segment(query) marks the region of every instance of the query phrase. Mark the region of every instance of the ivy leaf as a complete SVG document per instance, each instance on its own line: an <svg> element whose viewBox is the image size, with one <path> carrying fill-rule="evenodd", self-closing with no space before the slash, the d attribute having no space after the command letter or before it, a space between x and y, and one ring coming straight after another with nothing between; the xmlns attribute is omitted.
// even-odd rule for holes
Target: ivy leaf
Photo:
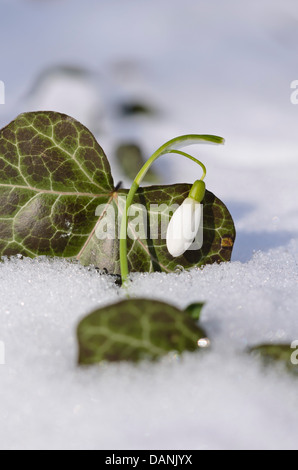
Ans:
<svg viewBox="0 0 298 470"><path fill-rule="evenodd" d="M169 253L166 246L166 231L168 220L167 207L173 205L179 206L189 194L192 185L184 184L163 186L154 186L138 189L131 210L132 215L128 217L128 263L130 272L151 272L160 271L169 273L216 262L230 261L235 238L235 229L232 217L223 203L208 190L203 201L204 209L204 228L203 232L204 242L201 250L188 251L178 258L173 258ZM124 211L124 198L127 194L128 190L121 190L111 197L107 205L102 207L97 213L100 221L86 245L79 254L80 261L85 265L94 265L111 273L120 274L120 262L118 237L119 229L119 224L115 224L115 215L119 222ZM111 230L111 238L105 237L101 240L98 238L104 229ZM160 220L151 227L150 221ZM153 231L154 238L150 237ZM116 244L114 238L114 233L116 238Z"/></svg>
<svg viewBox="0 0 298 470"><path fill-rule="evenodd" d="M0 138L0 255L5 256L20 254L33 257L40 255L68 257L76 256L79 250L93 229L95 209L100 201L106 201L109 193L114 187L108 160L93 136L86 128L70 117L58 113L48 112L23 114L1 131Z"/></svg>
<svg viewBox="0 0 298 470"><path fill-rule="evenodd" d="M115 191L109 163L102 149L88 129L68 116L53 112L24 113L0 132L0 256L22 255L32 257L43 255L79 259L83 265L93 265L114 274L120 274L118 224L109 219L111 211L120 219L124 206L123 198L128 194L127 190ZM130 271L148 272L157 271L172 272L179 269L230 260L235 237L235 229L232 218L224 204L207 190L204 202L204 244L201 250L187 252L179 258L173 259L166 249L165 236L156 216L165 222L165 213L159 210L162 205L181 204L192 186L180 184L168 186L155 186L138 189L132 211L142 204L148 212L140 214L139 233L136 233L135 216L129 218L129 248L128 255ZM114 238L109 236L99 238L99 231L105 223L109 232L115 223ZM146 222L153 219L153 232L157 232L157 238L152 237L150 228Z"/></svg>
<svg viewBox="0 0 298 470"><path fill-rule="evenodd" d="M154 360L172 351L179 353L186 351L196 351L200 348L198 342L206 337L205 333L188 314L170 305L162 302L143 299L129 299L95 311L81 321L77 331L79 346L79 364L85 365L97 363L104 361L130 361L137 362L144 359Z"/></svg>
<svg viewBox="0 0 298 470"><path fill-rule="evenodd" d="M287 344L264 344L249 349L249 352L260 357L265 365L280 364L285 366L286 370L298 376L298 365L293 363L293 359L294 355L297 360L297 355L291 345Z"/></svg>

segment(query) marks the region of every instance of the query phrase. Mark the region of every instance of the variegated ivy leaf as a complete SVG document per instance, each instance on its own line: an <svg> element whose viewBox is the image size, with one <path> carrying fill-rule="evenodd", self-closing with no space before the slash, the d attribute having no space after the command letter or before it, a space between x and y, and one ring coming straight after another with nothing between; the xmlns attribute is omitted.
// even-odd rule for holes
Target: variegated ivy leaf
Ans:
<svg viewBox="0 0 298 470"><path fill-rule="evenodd" d="M78 327L79 357L79 363L83 365L98 363L102 361L132 361L136 362L145 359L156 359L172 351L179 353L186 351L197 351L200 347L200 340L206 338L205 332L199 327L189 314L163 302L143 299L130 299L97 310L82 320Z"/></svg>
<svg viewBox="0 0 298 470"><path fill-rule="evenodd" d="M79 259L83 265L95 264L98 268L119 275L119 252L118 225L123 209L126 190L115 191L109 163L102 149L88 129L68 116L52 112L35 112L21 115L0 132L0 256L22 255L32 257L43 255ZM130 271L160 271L171 272L177 269L230 260L235 237L235 230L232 218L224 204L210 192L206 193L204 204L204 245L200 251L189 251L179 258L173 259L166 249L165 228L169 215L166 208L172 204L180 205L189 192L190 185L180 185L154 186L138 190L129 220L129 245L128 258ZM145 206L148 212L134 213L139 204Z"/></svg>

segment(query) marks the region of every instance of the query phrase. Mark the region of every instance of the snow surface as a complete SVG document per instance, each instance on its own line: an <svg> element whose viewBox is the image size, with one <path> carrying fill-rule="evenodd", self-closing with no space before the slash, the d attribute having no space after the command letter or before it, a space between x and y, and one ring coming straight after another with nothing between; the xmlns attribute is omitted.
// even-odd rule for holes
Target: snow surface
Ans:
<svg viewBox="0 0 298 470"><path fill-rule="evenodd" d="M0 449L298 449L297 380L279 370L263 368L257 359L246 354L246 347L265 342L291 342L298 339L298 214L297 107L290 103L291 81L298 79L296 66L298 13L295 0L228 1L153 0L149 2L113 0L107 2L70 0L56 1L2 0L0 41L2 45L0 79L6 83L6 105L0 107L0 121L3 126L20 112L46 107L71 114L90 127L109 156L116 181L124 178L113 157L114 148L121 141L134 138L149 155L166 140L183 133L215 133L227 138L226 146L222 148L205 146L194 151L208 166L207 186L228 205L235 220L238 234L232 262L175 274L133 275L129 290L132 295L166 300L182 308L194 301L206 301L201 323L211 338L212 348L204 354L186 354L179 359L170 357L157 364L98 366L87 370L76 367L77 350L75 332L79 319L97 307L119 300L124 295L110 277L62 260L7 260L0 265L0 341L5 343L6 364L0 366ZM157 167L165 183L194 181L194 165L178 158L165 157ZM117 105L130 100L146 101L157 113L141 118L125 118L116 113ZM64 65L82 67L86 72L81 81L56 68Z"/></svg>

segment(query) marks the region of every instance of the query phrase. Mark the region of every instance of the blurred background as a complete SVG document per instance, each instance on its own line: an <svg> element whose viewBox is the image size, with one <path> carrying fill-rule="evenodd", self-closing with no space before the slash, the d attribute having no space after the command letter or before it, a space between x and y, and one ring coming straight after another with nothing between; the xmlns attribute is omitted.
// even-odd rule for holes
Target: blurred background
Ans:
<svg viewBox="0 0 298 470"><path fill-rule="evenodd" d="M193 151L208 165L208 187L227 203L236 221L240 236L234 257L243 261L249 259L252 250L270 248L287 242L298 229L297 204L297 130L298 108L291 101L291 83L297 79L298 10L296 0L252 0L248 2L233 0L83 0L0 0L1 12L0 42L1 46L0 77L6 88L6 105L0 105L0 123L2 127L22 112L34 110L55 110L71 115L90 128L109 157L116 183L121 180L128 185L142 159L147 159L155 149L169 139L185 133L203 133L216 134L226 138L226 145L222 148L204 146ZM192 182L195 176L193 164L178 158L164 157L149 176L150 181L163 183ZM257 234L253 240L252 232Z"/></svg>

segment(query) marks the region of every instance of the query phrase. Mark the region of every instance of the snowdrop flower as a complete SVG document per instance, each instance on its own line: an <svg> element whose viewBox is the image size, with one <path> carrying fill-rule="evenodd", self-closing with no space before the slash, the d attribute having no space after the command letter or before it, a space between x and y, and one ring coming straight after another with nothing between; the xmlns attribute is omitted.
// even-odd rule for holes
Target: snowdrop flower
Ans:
<svg viewBox="0 0 298 470"><path fill-rule="evenodd" d="M166 239L168 252L174 257L179 257L186 251L189 249L197 235L200 228L203 215L203 211L201 201L203 200L205 193L205 183L201 180L195 182L188 196L176 211L172 217L168 226Z"/></svg>
<svg viewBox="0 0 298 470"><path fill-rule="evenodd" d="M206 175L206 166L196 158L180 150L181 148L192 145L205 143L212 144L224 144L224 140L222 137L210 135L188 134L177 137L167 142L154 152L146 162L138 173L131 187L127 196L124 213L121 222L119 247L120 255L120 265L122 284L125 285L127 281L129 272L128 259L127 233L128 231L128 212L138 189L144 177L153 163L161 156L167 154L174 154L182 156L191 160L200 166L203 171L202 178L194 183L189 195L174 214L168 227L166 240L168 249L172 256L177 257L181 255L192 246L194 241L193 249L201 249L203 242L203 214L201 202L203 200L205 192L205 184L203 181Z"/></svg>

